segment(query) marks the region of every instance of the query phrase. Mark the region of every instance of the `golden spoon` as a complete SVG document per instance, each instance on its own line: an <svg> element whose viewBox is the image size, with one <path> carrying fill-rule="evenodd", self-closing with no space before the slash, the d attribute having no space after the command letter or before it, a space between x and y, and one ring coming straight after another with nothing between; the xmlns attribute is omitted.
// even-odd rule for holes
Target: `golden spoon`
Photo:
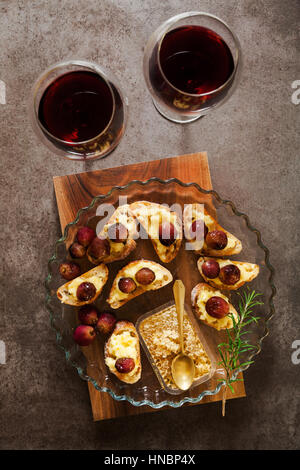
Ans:
<svg viewBox="0 0 300 470"><path fill-rule="evenodd" d="M173 290L178 320L179 330L180 351L178 355L173 359L171 367L172 375L174 381L177 387L182 390L188 390L192 384L195 374L195 370L194 363L193 359L184 352L183 329L183 317L184 309L185 289L184 285L181 280L176 280L173 286Z"/></svg>

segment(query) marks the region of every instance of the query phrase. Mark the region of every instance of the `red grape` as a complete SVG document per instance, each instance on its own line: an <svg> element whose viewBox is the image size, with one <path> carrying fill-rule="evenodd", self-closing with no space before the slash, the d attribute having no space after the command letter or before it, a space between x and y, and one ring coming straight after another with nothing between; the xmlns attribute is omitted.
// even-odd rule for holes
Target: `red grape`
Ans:
<svg viewBox="0 0 300 470"><path fill-rule="evenodd" d="M132 293L136 288L137 287L136 284L132 278L128 278L121 278L119 281L118 286L120 290L124 293Z"/></svg>
<svg viewBox="0 0 300 470"><path fill-rule="evenodd" d="M206 302L206 306L205 306L207 313L211 316L215 318L220 319L228 315L229 311L229 304L222 298L217 296L213 296Z"/></svg>
<svg viewBox="0 0 300 470"><path fill-rule="evenodd" d="M94 305L85 305L80 308L80 309L78 313L78 317L80 322L83 324L87 325L94 326L96 325L98 321L99 313L97 309Z"/></svg>
<svg viewBox="0 0 300 470"><path fill-rule="evenodd" d="M89 282L83 282L78 286L76 294L78 299L81 301L86 301L90 300L94 297L96 293L96 289L94 284Z"/></svg>
<svg viewBox="0 0 300 470"><path fill-rule="evenodd" d="M65 262L60 264L59 269L61 275L64 279L68 280L72 280L80 275L80 268L78 264L71 262Z"/></svg>
<svg viewBox="0 0 300 470"><path fill-rule="evenodd" d="M159 238L161 243L165 246L169 246L173 244L177 237L177 231L173 224L170 222L162 222L159 226Z"/></svg>
<svg viewBox="0 0 300 470"><path fill-rule="evenodd" d="M218 277L220 270L219 263L215 260L211 259L206 261L202 264L202 268L201 268L204 275L205 276L210 279L214 279L214 278Z"/></svg>
<svg viewBox="0 0 300 470"><path fill-rule="evenodd" d="M221 268L219 276L220 280L225 284L229 285L233 285L237 283L240 279L240 270L236 265L230 264Z"/></svg>
<svg viewBox="0 0 300 470"><path fill-rule="evenodd" d="M104 334L108 334L112 332L114 328L116 322L116 318L115 315L109 312L104 312L100 314L99 319L97 323L97 329L100 333Z"/></svg>
<svg viewBox="0 0 300 470"><path fill-rule="evenodd" d="M115 366L116 368L119 373L128 373L132 371L134 369L135 365L134 359L130 358L120 358L116 360Z"/></svg>
<svg viewBox="0 0 300 470"><path fill-rule="evenodd" d="M155 274L151 269L147 268L142 268L136 273L135 277L138 283L142 284L143 285L147 285L153 282L155 278Z"/></svg>
<svg viewBox="0 0 300 470"><path fill-rule="evenodd" d="M78 243L79 243L85 247L87 247L93 240L96 236L96 235L95 231L92 228L85 226L79 229L77 233L77 239Z"/></svg>
<svg viewBox="0 0 300 470"><path fill-rule="evenodd" d="M82 258L85 256L86 250L84 246L76 242L75 242L70 246L69 251L70 253L73 258Z"/></svg>
<svg viewBox="0 0 300 470"><path fill-rule="evenodd" d="M225 232L219 230L215 230L215 231L208 232L208 233L205 240L208 246L213 249L217 250L221 250L225 248L227 244L228 241L227 236Z"/></svg>
<svg viewBox="0 0 300 470"><path fill-rule="evenodd" d="M110 254L110 245L108 240L96 237L92 242L88 250L88 254L93 258L98 259L104 258Z"/></svg>
<svg viewBox="0 0 300 470"><path fill-rule="evenodd" d="M203 220L195 220L191 225L189 232L189 239L191 240L195 240L195 239L199 240L203 240L206 236L208 232L208 229Z"/></svg>
<svg viewBox="0 0 300 470"><path fill-rule="evenodd" d="M73 337L75 342L81 346L87 346L92 343L93 340L95 339L96 335L95 329L91 326L85 325L80 325L74 330Z"/></svg>

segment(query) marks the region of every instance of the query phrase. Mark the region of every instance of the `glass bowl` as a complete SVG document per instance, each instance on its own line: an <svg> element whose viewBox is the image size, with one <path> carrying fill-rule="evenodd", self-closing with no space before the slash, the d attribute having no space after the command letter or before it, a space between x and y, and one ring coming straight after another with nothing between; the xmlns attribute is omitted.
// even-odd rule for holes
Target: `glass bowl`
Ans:
<svg viewBox="0 0 300 470"><path fill-rule="evenodd" d="M107 204L112 204L117 208L119 201L123 204L143 200L172 205L176 204L179 209L185 205L194 202L204 203L207 209L225 229L237 236L243 243L242 253L229 258L255 263L260 266L260 275L237 291L241 292L248 287L261 293L262 306L256 307L255 314L260 317L259 321L250 325L248 329L247 338L251 344L257 347L255 351L246 352L241 359L243 363L252 360L261 350L263 339L269 334L268 323L274 313L273 298L276 292L273 282L274 270L269 261L269 252L263 243L260 232L252 226L247 215L238 211L232 201L224 200L213 190L205 190L195 183L183 183L177 179L163 180L154 177L146 181L132 181L124 186L112 188L107 194L95 197L89 206L79 210L74 221L67 225L63 236L56 242L54 252L48 264L48 274L46 280L46 304L49 311L51 324L55 331L58 345L63 349L66 359L77 371L81 378L92 383L97 390L108 393L116 400L126 400L136 406L148 405L154 408L160 408L164 406L179 407L186 403L198 403L204 396L217 394L224 384L224 374L222 369L216 368L215 374L209 380L194 387L188 391L177 395L171 395L165 391L159 382L145 354L141 348L142 378L135 384L125 384L109 373L103 358L104 340L99 334L90 346L81 348L73 342L72 332L77 325L77 308L62 304L56 296L56 289L65 282L59 274L59 265L68 258L68 248L75 238L78 230L81 226L88 225L95 228L107 213L103 209L108 208ZM172 283L156 291L150 291L133 299L122 307L114 311L118 319L126 319L136 324L141 315L164 304L173 300ZM190 292L197 283L203 282L197 267L198 254L184 249L184 240L176 259L164 266L172 272L174 279L181 278L186 286L186 302L190 303ZM109 264L109 279L95 304L101 311L110 310L106 301L111 285L119 269L131 261L143 258L162 263L157 256L149 240L139 239L135 250L124 260ZM197 320L200 329L212 352L217 355L217 345L224 341L226 333L220 332L203 324ZM94 266L85 259L79 261L83 272ZM236 307L238 303L237 292L231 291L230 300ZM239 369L236 373L246 370L248 366Z"/></svg>
<svg viewBox="0 0 300 470"><path fill-rule="evenodd" d="M139 336L141 346L144 350L149 361L162 387L169 393L175 395L180 394L183 392L178 388L176 386L172 387L167 384L148 347L143 332L143 322L148 320L154 315L158 314L169 308L174 308L176 313L175 301L171 301L155 309L150 311L139 317L136 324L136 328ZM210 370L206 374L202 375L193 382L190 388L190 390L198 385L207 381L213 376L216 370L217 362L216 352L212 353L206 340L192 311L191 305L185 302L184 308L184 312L197 337L200 341L204 350L208 357L211 365ZM174 358L176 354L172 357Z"/></svg>

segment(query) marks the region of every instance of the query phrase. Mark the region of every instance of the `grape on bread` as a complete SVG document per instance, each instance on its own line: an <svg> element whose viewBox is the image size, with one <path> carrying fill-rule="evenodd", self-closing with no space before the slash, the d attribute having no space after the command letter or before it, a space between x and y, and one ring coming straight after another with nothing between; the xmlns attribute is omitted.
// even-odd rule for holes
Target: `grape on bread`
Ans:
<svg viewBox="0 0 300 470"><path fill-rule="evenodd" d="M117 378L123 382L130 384L136 383L140 379L142 370L140 354L140 347L138 335L135 326L130 321L118 321L111 335L104 345L104 354L105 362L111 373L113 373Z"/></svg>
<svg viewBox="0 0 300 470"><path fill-rule="evenodd" d="M200 273L204 280L212 286L220 289L229 290L236 290L248 282L252 281L259 273L259 266L256 264L245 262L226 259L205 257L200 257L197 263L197 266Z"/></svg>
<svg viewBox="0 0 300 470"><path fill-rule="evenodd" d="M240 253L242 249L242 244L240 240L232 234L226 230L208 213L203 204L194 203L192 204L186 204L183 215L184 227L184 233L186 238L189 242L191 249L200 254L205 254L209 256L226 256Z"/></svg>
<svg viewBox="0 0 300 470"><path fill-rule="evenodd" d="M108 267L104 264L100 264L94 268L66 283L57 289L57 298L63 303L75 306L80 306L94 302L100 294L108 278Z"/></svg>
<svg viewBox="0 0 300 470"><path fill-rule="evenodd" d="M120 270L115 278L107 301L112 309L116 309L120 307L137 296L151 290L157 290L171 282L173 278L169 270L157 263L152 261L142 259L129 263Z"/></svg>
<svg viewBox="0 0 300 470"><path fill-rule="evenodd" d="M236 310L230 302L227 296L217 289L216 289L205 283L198 283L193 289L191 293L191 302L197 316L203 323L218 330L229 329L233 328L233 321L231 315L238 321L238 314Z"/></svg>
<svg viewBox="0 0 300 470"><path fill-rule="evenodd" d="M138 201L131 204L130 209L142 226L148 235L158 256L163 263L169 263L175 258L180 248L182 240L182 223L177 213L171 210L167 207L163 205L147 201Z"/></svg>
<svg viewBox="0 0 300 470"><path fill-rule="evenodd" d="M110 263L115 261L124 259L136 248L137 228L136 222L130 210L130 206L126 204L117 208L98 236L92 241L87 250L87 256L90 262L94 264L105 263Z"/></svg>

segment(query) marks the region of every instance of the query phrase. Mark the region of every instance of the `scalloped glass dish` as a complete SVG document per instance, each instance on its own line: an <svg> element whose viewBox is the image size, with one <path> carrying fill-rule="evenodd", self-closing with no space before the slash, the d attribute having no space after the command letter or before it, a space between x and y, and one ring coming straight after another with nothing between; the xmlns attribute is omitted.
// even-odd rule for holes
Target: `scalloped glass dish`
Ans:
<svg viewBox="0 0 300 470"><path fill-rule="evenodd" d="M128 203L143 200L172 205L176 203L182 206L194 202L204 203L207 209L225 229L237 236L243 243L242 253L228 258L255 263L260 266L260 273L258 277L238 290L239 293L248 287L262 293L261 299L265 304L257 307L255 312L260 318L259 322L250 325L247 337L250 343L257 346L255 353L245 353L241 359L245 362L253 359L260 351L263 339L268 335L268 322L274 313L273 298L276 291L273 282L274 270L269 261L269 251L263 244L260 232L251 225L248 216L238 211L232 202L223 200L215 191L204 190L195 183L183 183L175 178L164 181L157 178L152 178L144 182L133 181L123 187L114 187L108 194L95 197L89 206L80 210L75 220L66 226L64 234L56 243L54 253L48 264L48 274L46 280L46 304L50 314L51 325L55 329L57 342L64 352L66 359L77 371L81 378L92 383L97 390L107 392L116 400L126 400L136 406L148 405L154 408L160 408L164 406L179 407L186 403L197 403L206 395L213 395L219 392L223 384L223 371L217 368L213 376L206 381L186 392L176 395L172 395L166 392L159 382L144 352L141 347L142 377L136 384L129 385L122 382L109 372L104 362L103 352L104 340L99 334L90 346L81 348L74 343L72 333L77 324L77 308L62 304L56 296L56 289L65 282L59 274L59 265L69 257L67 247L74 241L78 228L85 225L95 226L104 217L99 214L99 207L103 204L112 204L118 208L119 197L126 197ZM146 293L137 297L115 311L117 318L131 321L135 324L141 315L172 300L172 283L162 289ZM149 240L138 240L136 249L124 260L108 264L109 279L100 296L95 303L100 311L110 310L106 301L113 280L119 269L131 261L143 258L161 263ZM187 293L198 283L203 281L196 265L198 257L193 251L184 250L184 241L177 256L172 262L165 265L172 273L174 278L181 278L185 284ZM200 329L217 361L217 345L224 340L225 334L203 324L197 320ZM95 267L86 260L79 260L83 272ZM229 297L233 305L237 306L237 292L232 291Z"/></svg>

